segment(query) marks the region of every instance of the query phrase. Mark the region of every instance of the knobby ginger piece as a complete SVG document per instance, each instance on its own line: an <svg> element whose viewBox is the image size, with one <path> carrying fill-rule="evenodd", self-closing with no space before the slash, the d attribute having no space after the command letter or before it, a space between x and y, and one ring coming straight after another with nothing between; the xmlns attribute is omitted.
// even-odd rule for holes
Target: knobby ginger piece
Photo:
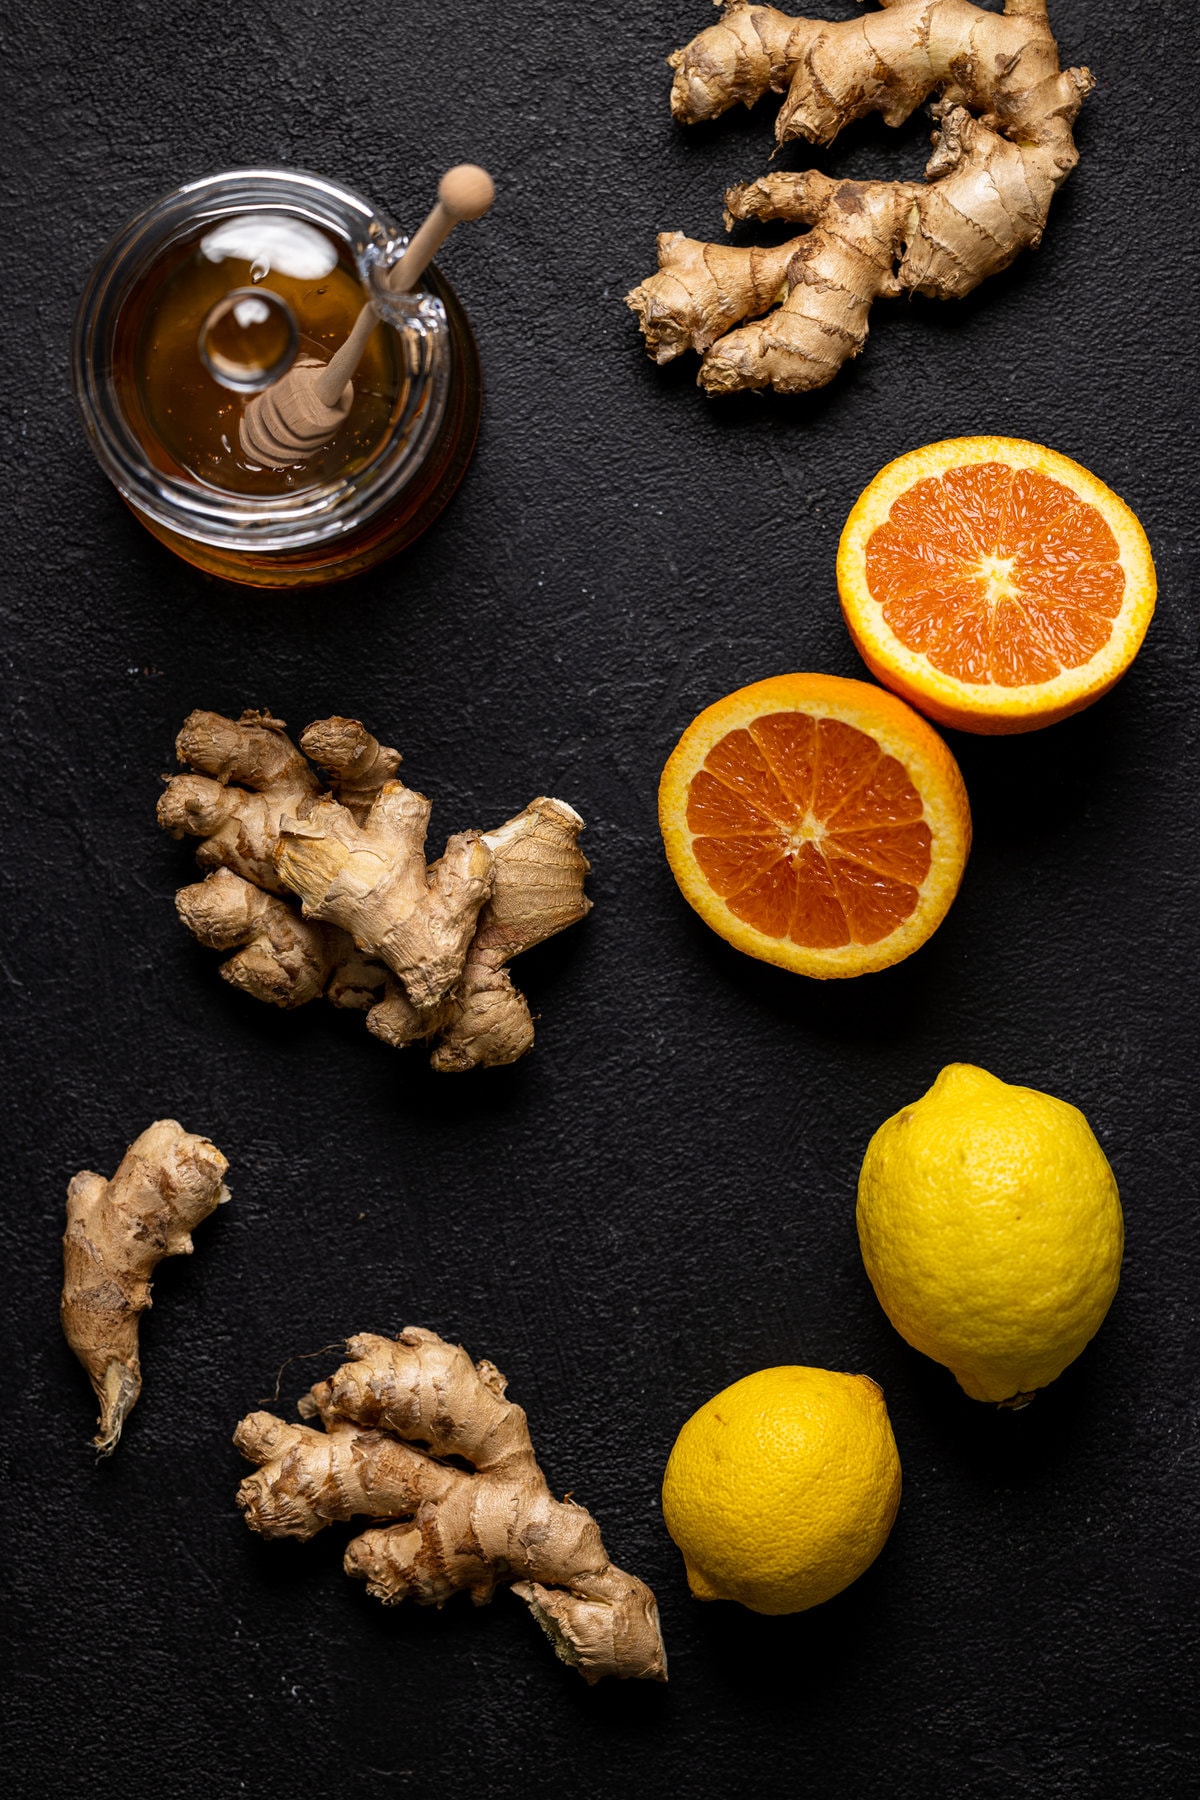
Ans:
<svg viewBox="0 0 1200 1800"><path fill-rule="evenodd" d="M201 837L198 859L209 875L176 895L179 915L201 943L231 953L220 971L229 983L271 1004L291 1008L323 995L335 1005L366 1011L368 1030L392 1045L428 1042L434 1068L449 1072L513 1062L533 1045L533 1020L505 965L516 955L584 917L591 906L583 890L588 864L577 844L583 820L564 802L542 796L494 831L469 831L452 836L441 859L428 865L424 847L432 804L398 780L399 752L380 744L359 721L336 717L310 724L296 747L270 713L247 712L237 721L198 711L185 722L176 751L196 772L171 778L159 800L159 823L175 834Z"/></svg>
<svg viewBox="0 0 1200 1800"><path fill-rule="evenodd" d="M329 1523L362 1515L388 1522L351 1540L343 1566L385 1604L440 1605L464 1589L478 1606L491 1600L498 1584L508 1581L548 1635L559 1657L593 1683L603 1676L665 1680L667 1671L656 1602L648 1586L611 1564L594 1520L581 1504L554 1499L535 1457L524 1412L505 1397L506 1380L488 1360L473 1363L465 1351L430 1331L409 1327L394 1340L366 1333L348 1340L349 1361L301 1402L302 1417L319 1419L321 1429L257 1411L240 1421L233 1442L258 1470L243 1481L236 1497L251 1529L267 1537L311 1538Z"/></svg>
<svg viewBox="0 0 1200 1800"><path fill-rule="evenodd" d="M68 1188L61 1318L67 1341L87 1372L102 1409L94 1446L104 1456L116 1448L124 1422L142 1390L138 1340L140 1316L151 1304L151 1278L158 1263L166 1256L192 1253L191 1231L229 1197L224 1181L229 1163L208 1139L187 1133L176 1121L156 1121L133 1142L111 1180L87 1170L74 1176Z"/></svg>
<svg viewBox="0 0 1200 1800"><path fill-rule="evenodd" d="M768 89L786 94L776 122L776 140L830 144L845 126L874 112L895 127L932 95L938 127L924 183L834 180L814 171L772 174L726 194L726 223L749 219L797 222L810 230L774 250L723 247L664 232L658 239L659 271L628 294L652 356L665 363L689 347L703 356L697 381L711 394L767 387L793 393L823 387L865 344L872 301L914 292L937 298L960 298L1040 241L1053 197L1078 160L1071 127L1094 80L1087 68L1061 70L1045 0L1007 0L1000 16L963 0L882 0L882 8L838 23L798 17L735 0L721 20L673 55L672 113L682 123L711 119L739 102L751 107Z"/></svg>
<svg viewBox="0 0 1200 1800"><path fill-rule="evenodd" d="M322 791L315 772L286 735L285 725L264 712L246 711L236 722L216 713L196 710L188 717L176 741L176 756L196 773L171 778L158 804L158 823L175 835L201 838L196 860L205 869L225 868L269 892L285 892L274 868L273 856L281 815L299 812Z"/></svg>

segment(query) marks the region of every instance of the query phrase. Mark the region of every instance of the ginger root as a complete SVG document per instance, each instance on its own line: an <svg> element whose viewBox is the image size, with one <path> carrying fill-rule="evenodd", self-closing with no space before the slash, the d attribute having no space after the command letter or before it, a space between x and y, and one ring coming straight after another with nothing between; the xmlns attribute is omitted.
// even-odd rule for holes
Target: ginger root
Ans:
<svg viewBox="0 0 1200 1800"><path fill-rule="evenodd" d="M233 1442L258 1469L240 1485L236 1500L252 1530L268 1537L310 1538L329 1523L360 1515L389 1521L352 1539L343 1566L386 1605L411 1597L420 1605L438 1605L465 1588L477 1606L489 1602L500 1582L509 1582L550 1638L559 1657L593 1683L604 1676L666 1680L666 1664L656 1602L648 1586L610 1564L595 1521L582 1505L553 1499L533 1451L524 1410L505 1398L506 1379L488 1360L473 1364L466 1352L430 1331L409 1327L394 1340L366 1333L348 1340L349 1361L301 1402L301 1416L319 1418L323 1429L289 1423L268 1412L253 1412L239 1423Z"/></svg>
<svg viewBox="0 0 1200 1800"><path fill-rule="evenodd" d="M280 720L250 711L238 721L198 711L185 722L176 752L196 772L169 779L158 805L159 823L175 834L200 837L198 860L210 875L177 894L177 911L194 936L212 948L233 952L220 971L229 983L268 1003L291 1008L323 995L336 1005L366 1011L368 1029L391 1045L430 1042L433 1067L444 1072L510 1063L530 1049L535 1034L527 1003L511 982L507 961L585 916L591 906L582 889L589 865L577 845L583 822L568 804L541 796L495 831L456 833L440 860L427 867L424 848L431 804L396 778L400 754L382 745L357 721L334 717L309 725L296 749ZM328 792L311 764L325 772Z"/></svg>
<svg viewBox="0 0 1200 1800"><path fill-rule="evenodd" d="M779 220L807 225L809 231L774 250L725 248L666 232L658 238L659 270L625 297L639 319L651 355L662 364L690 347L703 355L697 382L710 394L767 387L794 393L824 386L865 344L873 299L913 292L936 298L960 298L1040 241L1054 194L1078 161L1071 127L1094 79L1086 68L1061 70L1044 0L1006 0L1002 17L963 0L881 0L882 10L841 22L789 17L775 9L732 0L722 20L673 55L672 113L684 124L714 117L739 101L751 107L769 88L787 94L775 122L778 144L797 138L828 145L847 124L874 112L896 127L932 94L937 125L924 183L835 180L815 171L773 174L726 193L726 221Z"/></svg>
<svg viewBox="0 0 1200 1800"><path fill-rule="evenodd" d="M61 1315L66 1340L86 1370L102 1409L95 1446L102 1456L112 1452L141 1389L138 1337L140 1316L151 1304L151 1275L164 1256L192 1253L191 1231L229 1196L223 1181L229 1163L208 1139L188 1133L174 1120L156 1121L132 1143L111 1181L88 1170L75 1175L68 1188Z"/></svg>

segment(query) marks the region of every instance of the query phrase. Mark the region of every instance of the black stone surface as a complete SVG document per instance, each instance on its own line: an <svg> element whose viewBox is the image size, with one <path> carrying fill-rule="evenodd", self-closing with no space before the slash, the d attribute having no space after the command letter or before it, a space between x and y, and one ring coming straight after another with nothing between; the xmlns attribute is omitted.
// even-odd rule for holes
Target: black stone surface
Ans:
<svg viewBox="0 0 1200 1800"><path fill-rule="evenodd" d="M1062 53L1099 76L1078 128L1083 156L1038 251L962 305L879 305L863 359L812 401L705 403L688 368L654 369L619 296L651 269L657 229L718 235L722 187L767 166L771 108L685 135L669 122L663 56L709 22L704 3L428 7L302 0L83 7L41 0L7 28L4 648L12 726L5 766L7 1196L4 1213L7 1794L26 1796L750 1796L1178 1796L1194 1777L1197 1435L1195 1015L1197 827L1193 7L1055 0ZM798 667L861 674L835 604L834 547L851 502L883 462L926 440L991 430L1045 441L1093 468L1139 511L1159 559L1161 606L1137 665L1115 694L1075 721L1019 740L954 739L973 801L977 841L961 896L934 941L902 967L855 983L809 984L737 956L692 917L667 873L654 820L657 772L692 714L741 682ZM477 326L488 388L480 451L454 507L409 556L344 590L292 601L219 586L174 561L126 513L88 455L67 392L68 326L86 270L121 221L167 186L218 167L278 160L327 172L415 220L447 163L470 155L495 169L502 194L491 221L461 232L443 259ZM171 900L193 860L154 828L154 798L186 712L268 705L298 727L331 710L359 715L404 750L406 778L436 798L435 833L500 819L543 790L568 797L587 817L594 915L519 968L542 1022L534 1055L508 1072L440 1079L325 1007L283 1017L233 994L177 922ZM254 1540L235 1511L234 1422L273 1391L279 1364L355 1329L431 1325L505 1369L553 1484L592 1506L613 1554L660 1595L672 1682L589 1689L559 1664L519 1603L384 1611L339 1572L345 1529L300 1548ZM1081 1105L1118 1171L1129 1231L1121 1293L1092 1348L1029 1411L995 1416L894 1335L864 1279L852 1219L857 1167L873 1127L962 1058ZM657 1506L660 1474L678 1426L714 1390L754 1368L791 1360L869 1372L885 1386L905 1469L904 1505L885 1554L851 1591L809 1614L775 1620L691 1601ZM212 1135L232 1160L233 1203L199 1231L196 1257L163 1265L142 1337L147 1388L114 1459L94 1465L92 1397L57 1328L63 1186L81 1166L111 1172L132 1135L163 1114ZM918 171L926 124L862 128L819 159L832 172ZM283 1405L336 1362L334 1351L284 1371Z"/></svg>

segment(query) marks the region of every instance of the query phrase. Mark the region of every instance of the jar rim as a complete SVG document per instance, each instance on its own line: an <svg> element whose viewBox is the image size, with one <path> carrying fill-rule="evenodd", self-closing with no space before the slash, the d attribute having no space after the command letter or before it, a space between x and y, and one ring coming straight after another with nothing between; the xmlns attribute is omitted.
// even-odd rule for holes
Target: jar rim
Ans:
<svg viewBox="0 0 1200 1800"><path fill-rule="evenodd" d="M220 172L195 179L163 195L132 217L103 250L81 296L72 339L72 380L84 428L100 466L134 509L173 533L215 547L259 553L294 552L329 542L360 528L397 498L422 464L443 420L451 380L453 351L442 297L449 286L432 267L412 295L387 294L387 319L403 349L407 385L403 408L372 456L353 473L280 496L241 496L154 468L144 452L122 406L112 374L112 352L122 308L138 275L171 245L209 219L268 209L285 212L326 229L349 246L365 286L381 292L384 274L403 253L409 239L388 216L352 190L306 170L266 166Z"/></svg>

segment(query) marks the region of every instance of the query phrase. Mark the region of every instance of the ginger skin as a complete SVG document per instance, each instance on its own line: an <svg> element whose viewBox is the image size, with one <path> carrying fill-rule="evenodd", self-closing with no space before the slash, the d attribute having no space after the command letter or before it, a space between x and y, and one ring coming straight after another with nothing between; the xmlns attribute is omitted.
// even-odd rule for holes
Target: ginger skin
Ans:
<svg viewBox="0 0 1200 1800"><path fill-rule="evenodd" d="M768 89L787 93L776 122L776 140L829 144L847 124L877 111L888 125L899 125L931 94L939 127L924 182L835 181L815 171L771 175L727 192L726 223L751 219L805 223L809 231L772 252L708 245L672 232L659 235L659 272L627 295L655 360L665 363L689 347L703 354L698 383L711 394L773 386L778 392L805 392L825 385L865 344L873 299L915 292L935 298L960 298L1040 241L1054 194L1078 161L1071 128L1093 79L1087 68L1061 70L1044 0L1005 0L1003 16L989 13L965 0L881 0L881 10L841 22L791 18L771 8L733 0L722 20L673 55L672 114L684 124L714 117L739 101L751 107Z"/></svg>
<svg viewBox="0 0 1200 1800"><path fill-rule="evenodd" d="M102 1409L95 1446L102 1456L115 1450L124 1422L142 1390L137 1338L141 1314L151 1305L151 1275L163 1257L193 1252L190 1232L229 1196L224 1181L228 1161L207 1139L187 1133L173 1120L156 1121L133 1142L111 1180L86 1170L74 1176L68 1188L61 1315L66 1340L86 1370Z"/></svg>
<svg viewBox="0 0 1200 1800"><path fill-rule="evenodd" d="M175 834L202 837L198 860L212 873L176 895L179 915L201 943L232 954L220 971L231 984L271 1004L291 1008L323 995L336 1005L366 1011L368 1030L393 1046L428 1041L436 1070L458 1071L513 1062L534 1042L529 1010L504 967L511 958L585 916L591 904L582 891L588 864L577 846L583 822L566 803L541 796L497 831L456 833L439 862L427 866L424 845L432 805L397 779L400 753L382 745L357 721L334 717L307 727L298 750L269 714L245 713L237 723L214 713L192 713L177 741L178 756L200 772L170 778L158 805L159 823ZM311 767L306 756L322 770L329 792Z"/></svg>
<svg viewBox="0 0 1200 1800"><path fill-rule="evenodd" d="M250 1414L238 1425L233 1442L258 1469L240 1485L237 1501L252 1529L267 1537L310 1538L330 1522L360 1515L390 1521L351 1540L343 1566L386 1605L411 1597L420 1605L438 1605L465 1588L477 1606L490 1601L498 1584L509 1581L550 1638L559 1657L593 1683L603 1676L666 1680L666 1662L654 1596L644 1583L611 1565L595 1522L583 1506L553 1499L533 1451L525 1413L504 1397L506 1380L487 1360L474 1365L465 1351L426 1330L409 1327L394 1340L365 1333L347 1341L351 1360L301 1402L302 1417L319 1417L323 1429L291 1424L265 1411Z"/></svg>

